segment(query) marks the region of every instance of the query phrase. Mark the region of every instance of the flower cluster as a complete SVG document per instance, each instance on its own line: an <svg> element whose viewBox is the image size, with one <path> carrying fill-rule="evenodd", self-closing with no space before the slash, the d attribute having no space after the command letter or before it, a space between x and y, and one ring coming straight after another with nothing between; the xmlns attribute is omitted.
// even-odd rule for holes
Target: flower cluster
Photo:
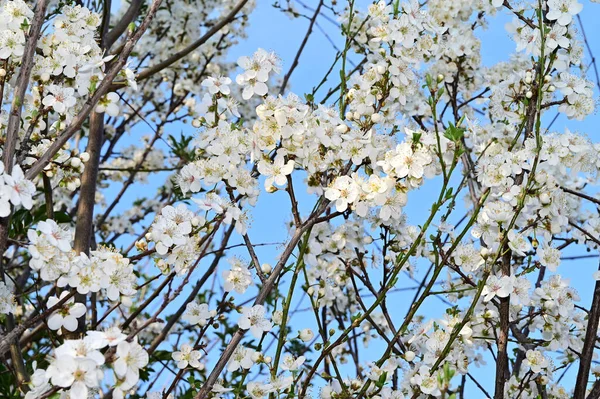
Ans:
<svg viewBox="0 0 600 399"><path fill-rule="evenodd" d="M29 250L31 257L30 265L33 270L39 271L41 278L46 281L56 281L59 287L69 286L76 289L79 293L84 294L103 291L110 301L117 301L121 295L130 296L136 292L135 287L136 277L127 257L107 247L103 247L91 252L90 256L83 253L76 254L72 247L71 241L73 235L72 231L59 225L52 219L39 222L35 230L31 229L27 232L30 241Z"/></svg>
<svg viewBox="0 0 600 399"><path fill-rule="evenodd" d="M268 87L266 83L269 79L269 75L272 71L277 74L281 72L280 62L277 56L272 52L270 53L260 48L252 57L243 56L238 59L237 63L245 72L236 76L236 83L243 87L242 96L243 100L248 100L255 94L259 96L265 96L268 92ZM216 90L209 86L209 92L212 91L216 94ZM224 95L228 93L221 91ZM229 91L228 88L224 91Z"/></svg>
<svg viewBox="0 0 600 399"><path fill-rule="evenodd" d="M26 209L31 209L33 205L33 201L32 198L36 191L35 186L31 181L25 178L23 172L19 166L15 165L11 174L6 173L3 163L0 166L0 217L7 217L11 212L11 204L15 207L21 205Z"/></svg>
<svg viewBox="0 0 600 399"><path fill-rule="evenodd" d="M106 347L115 354L112 364L115 379L117 383L114 393L115 397L122 398L128 390L135 386L139 379L139 371L147 365L149 360L147 352L136 342L130 342L126 340L126 335L116 328L112 328L106 331L89 331L83 339L65 341L63 344L54 349L50 363L46 369L37 369L32 380L33 386L27 397L33 398L53 387L62 389L73 398L86 398L91 394L95 393L104 377L105 357L100 351Z"/></svg>
<svg viewBox="0 0 600 399"><path fill-rule="evenodd" d="M24 51L25 38L26 28L32 20L34 13L24 1L20 0L13 0L4 2L0 15L0 59L6 60L10 58L18 58L22 56Z"/></svg>

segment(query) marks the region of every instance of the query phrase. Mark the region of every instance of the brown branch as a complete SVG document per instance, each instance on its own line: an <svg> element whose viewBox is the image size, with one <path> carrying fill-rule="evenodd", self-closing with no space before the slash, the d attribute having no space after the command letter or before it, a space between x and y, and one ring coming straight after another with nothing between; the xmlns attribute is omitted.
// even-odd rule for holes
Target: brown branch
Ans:
<svg viewBox="0 0 600 399"><path fill-rule="evenodd" d="M565 192L579 197L587 200L597 205L600 205L600 200L598 199L577 191L572 190L568 188L564 187L559 187Z"/></svg>
<svg viewBox="0 0 600 399"><path fill-rule="evenodd" d="M587 398L588 399L600 399L600 380L596 380Z"/></svg>
<svg viewBox="0 0 600 399"><path fill-rule="evenodd" d="M187 304L194 300L202 287L211 275L212 276L219 262L227 247L226 246L230 238L235 226L233 222L225 232L221 246L215 254L215 257L205 273L198 281L184 302L172 316L168 318L168 321L157 336L153 340L147 351L150 356L165 339L175 323L177 323L185 311Z"/></svg>
<svg viewBox="0 0 600 399"><path fill-rule="evenodd" d="M74 237L74 250L76 254L82 253L89 255L94 228L93 221L93 216L95 205L95 198L100 154L103 141L104 123L104 113L98 113L94 111L90 118L90 124L88 142L86 150L90 157L89 161L86 164L81 181L81 187L77 209L76 225ZM78 326L76 330L72 332L65 332L65 336L71 339L81 338L85 330L86 314L78 319ZM86 295L80 294L76 294L76 302L86 305Z"/></svg>
<svg viewBox="0 0 600 399"><path fill-rule="evenodd" d="M263 285L254 302L254 306L263 304L275 285L285 265L304 233L312 226L317 223L315 218L306 223L300 228L296 229L292 237L288 243L272 273ZM206 381L203 385L194 399L203 399L207 398L219 376L222 371L245 334L247 330L238 329L231 338L229 343L209 375ZM314 215L320 214L327 206L328 202L324 200Z"/></svg>
<svg viewBox="0 0 600 399"><path fill-rule="evenodd" d="M160 127L156 132L151 142L147 146L142 156L133 170L130 174L127 180L123 184L121 189L115 198L99 219L97 223L99 230L111 213L118 204L125 193L130 186L135 182L135 178L137 174L143 166L144 163L151 152L153 148L154 143L161 137L162 133Z"/></svg>
<svg viewBox="0 0 600 399"><path fill-rule="evenodd" d="M533 24L533 22L526 18L520 13L515 10L510 4L507 0L505 0L503 4L504 7L513 12L514 15L531 28L535 30L539 28L537 26Z"/></svg>
<svg viewBox="0 0 600 399"><path fill-rule="evenodd" d="M151 67L146 69L137 75L136 79L139 81L146 79L158 72L168 67L186 56L208 41L213 36L222 28L233 20L234 20L237 13L244 7L248 0L241 0L232 10L232 11L210 29L200 38L186 48L174 54L165 60Z"/></svg>
<svg viewBox="0 0 600 399"><path fill-rule="evenodd" d="M21 112L33 65L33 60L48 4L48 0L40 0L36 5L36 9L25 45L25 49L21 61L21 67L18 75L9 117L6 130L6 140L3 152L6 173L11 173L13 165L13 159L21 121Z"/></svg>
<svg viewBox="0 0 600 399"><path fill-rule="evenodd" d="M14 329L0 339L0 359L4 356L9 349L10 345L16 340L18 340L22 333L30 327L34 325L49 315L53 312L61 307L70 299L74 296L74 292L72 292L63 298L58 301L55 305L49 308L43 313L41 313L36 316L31 318L15 327Z"/></svg>
<svg viewBox="0 0 600 399"><path fill-rule="evenodd" d="M33 66L33 60L48 4L48 0L40 0L36 5L36 9L26 40L24 52L21 59L21 65L16 82L6 130L6 139L3 150L4 166L7 174L12 173L14 155L21 125L21 113ZM30 379L24 363L18 338L17 338L11 339L8 344L10 350L12 363L15 370L17 383L23 391L27 391L28 387L25 383ZM4 254L8 243L9 216L0 221L0 254ZM8 314L7 323L8 330L12 332L16 331L13 314ZM0 282L5 280L3 259L0 255Z"/></svg>
<svg viewBox="0 0 600 399"><path fill-rule="evenodd" d="M300 57L304 49L313 30L314 25L318 16L319 16L321 8L323 4L323 0L320 0L318 5L310 21L308 29L300 46L298 50L291 66L289 70L286 74L283 80L279 93L281 95L283 94L291 76L298 65Z"/></svg>
<svg viewBox="0 0 600 399"><path fill-rule="evenodd" d="M569 225L575 228L581 232L590 240L599 245L600 245L600 240L594 236L586 230L585 229L570 221L569 220Z"/></svg>
<svg viewBox="0 0 600 399"><path fill-rule="evenodd" d="M507 350L510 312L510 295L504 298L500 298L499 310L500 328L499 334L497 340L497 352L494 399L504 399L505 384L510 376L508 365L508 354ZM506 244L507 251L502 260L502 274L505 276L510 276L510 265L512 257L512 252Z"/></svg>
<svg viewBox="0 0 600 399"><path fill-rule="evenodd" d="M115 26L107 34L105 40L106 48L109 49L119 38L125 31L131 22L135 20L138 16L141 8L142 2L141 0L132 0L127 10L123 16Z"/></svg>
<svg viewBox="0 0 600 399"><path fill-rule="evenodd" d="M600 316L600 281L596 281L592 302L588 316L588 321L584 343L580 358L580 363L574 392L573 399L585 399L587 387L595 343L596 343L598 327Z"/></svg>

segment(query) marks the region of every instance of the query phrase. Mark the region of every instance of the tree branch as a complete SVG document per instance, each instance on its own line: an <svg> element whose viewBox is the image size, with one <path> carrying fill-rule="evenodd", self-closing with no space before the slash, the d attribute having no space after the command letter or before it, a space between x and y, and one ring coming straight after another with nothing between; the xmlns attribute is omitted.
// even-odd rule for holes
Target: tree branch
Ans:
<svg viewBox="0 0 600 399"><path fill-rule="evenodd" d="M585 339L580 358L580 363L576 381L573 399L585 399L585 397L594 349L597 337L598 326L600 317L600 281L596 281L592 302L588 316L588 326L587 324Z"/></svg>

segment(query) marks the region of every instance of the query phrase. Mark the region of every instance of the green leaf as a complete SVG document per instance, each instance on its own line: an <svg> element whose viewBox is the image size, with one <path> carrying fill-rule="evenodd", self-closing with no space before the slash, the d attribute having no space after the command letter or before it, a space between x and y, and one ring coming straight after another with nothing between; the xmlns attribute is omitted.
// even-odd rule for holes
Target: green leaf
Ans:
<svg viewBox="0 0 600 399"><path fill-rule="evenodd" d="M72 219L70 215L66 212L55 212L54 215L54 220L58 223L71 223L72 221Z"/></svg>
<svg viewBox="0 0 600 399"><path fill-rule="evenodd" d="M387 372L383 372L379 378L375 385L379 388L383 388L384 384L385 385L387 378Z"/></svg>
<svg viewBox="0 0 600 399"><path fill-rule="evenodd" d="M351 317L351 321L354 322L356 320L360 319L362 315L362 313L357 313L356 315L352 315Z"/></svg>
<svg viewBox="0 0 600 399"><path fill-rule="evenodd" d="M444 134L445 137L454 142L460 142L460 141L464 135L465 129L458 127L455 126L451 123L449 123L449 127L446 130Z"/></svg>

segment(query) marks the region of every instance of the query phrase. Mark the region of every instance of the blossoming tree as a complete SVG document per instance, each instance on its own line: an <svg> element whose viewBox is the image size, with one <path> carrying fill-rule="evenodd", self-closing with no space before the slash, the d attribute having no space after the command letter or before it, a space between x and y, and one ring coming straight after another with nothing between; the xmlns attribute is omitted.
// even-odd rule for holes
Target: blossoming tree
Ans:
<svg viewBox="0 0 600 399"><path fill-rule="evenodd" d="M246 0L132 0L116 6L109 0L96 2L0 1L0 120L2 159L0 170L0 398L320 398L325 399L362 398L600 398L600 370L595 364L600 307L600 270L587 276L594 294L583 299L560 273L564 251L587 251L595 258L600 247L600 200L593 187L600 170L600 145L581 133L552 130L549 120L557 113L579 121L595 111L594 84L585 74L596 69L584 56L587 37L576 25L583 6L578 0L480 0L378 1L361 9L355 1L317 1L305 16L290 2L274 5L293 17L306 16L309 27L286 71L276 53L260 49L231 63L226 54L243 37L254 2ZM328 65L326 75L315 79L312 93L288 93L288 84L320 17L337 17L343 45ZM265 259L250 227L255 206L267 196L277 196L285 221L254 219L252 226L286 222L288 229L273 258ZM479 31L500 12L514 17L507 28L517 47L509 61L482 67ZM403 212L419 188L435 193L421 215ZM131 203L127 194L146 181L164 181L155 193L145 190ZM406 310L395 302L394 291L413 290ZM436 315L426 310L432 302L445 308ZM474 376L475 368L487 370L485 379Z"/></svg>

